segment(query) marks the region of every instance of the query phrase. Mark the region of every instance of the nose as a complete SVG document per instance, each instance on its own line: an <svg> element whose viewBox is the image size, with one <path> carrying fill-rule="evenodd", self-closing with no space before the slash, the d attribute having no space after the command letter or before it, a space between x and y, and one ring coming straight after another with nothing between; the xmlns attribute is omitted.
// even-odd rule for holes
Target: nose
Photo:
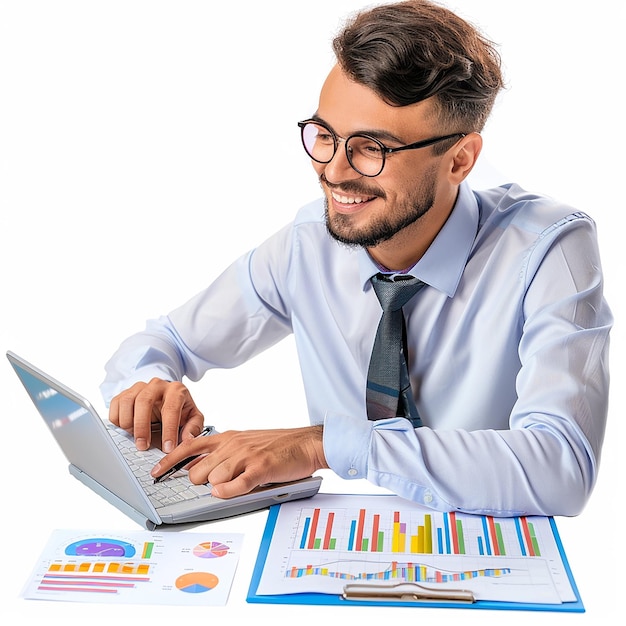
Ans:
<svg viewBox="0 0 626 626"><path fill-rule="evenodd" d="M323 172L328 182L336 184L346 180L351 180L363 177L351 166L347 156L345 140L339 139L336 151L331 160L323 168Z"/></svg>

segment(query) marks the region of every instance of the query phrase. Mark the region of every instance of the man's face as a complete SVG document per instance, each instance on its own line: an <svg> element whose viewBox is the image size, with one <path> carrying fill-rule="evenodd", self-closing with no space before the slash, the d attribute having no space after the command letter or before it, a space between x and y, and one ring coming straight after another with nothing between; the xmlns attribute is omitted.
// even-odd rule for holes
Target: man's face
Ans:
<svg viewBox="0 0 626 626"><path fill-rule="evenodd" d="M331 162L326 164L313 163L326 196L327 226L332 236L344 243L371 248L390 239L401 230L414 223L432 207L436 196L438 170L440 158L434 156L431 147L387 155L383 170L377 177L366 177L354 170L347 160L344 141L339 141L337 151ZM395 107L386 103L370 89L351 80L335 65L321 91L316 118L328 125L338 137L344 139L355 133L374 134L386 147L397 147L436 136L438 131L434 126L433 102L428 101L405 107Z"/></svg>

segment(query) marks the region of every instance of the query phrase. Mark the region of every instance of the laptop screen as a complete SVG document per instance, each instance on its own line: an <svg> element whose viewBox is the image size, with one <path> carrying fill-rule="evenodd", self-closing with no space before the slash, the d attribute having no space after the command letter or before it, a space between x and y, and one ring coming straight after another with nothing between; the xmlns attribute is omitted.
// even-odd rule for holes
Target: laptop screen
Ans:
<svg viewBox="0 0 626 626"><path fill-rule="evenodd" d="M96 483L143 515L151 518L155 516L153 508L109 434L104 423L88 401L37 369L28 365L15 355L6 353L22 383L65 456L73 468L72 474L76 470ZM100 495L108 497L99 490Z"/></svg>

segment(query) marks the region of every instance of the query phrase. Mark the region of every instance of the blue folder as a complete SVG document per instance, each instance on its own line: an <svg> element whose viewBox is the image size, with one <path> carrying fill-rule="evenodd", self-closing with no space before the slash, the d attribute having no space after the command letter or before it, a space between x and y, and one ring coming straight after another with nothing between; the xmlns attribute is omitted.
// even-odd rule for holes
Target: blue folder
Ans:
<svg viewBox="0 0 626 626"><path fill-rule="evenodd" d="M543 611L583 613L585 609L567 559L554 518L548 518L560 556L576 599L575 601L556 604L511 602L479 600L469 602L435 599L376 599L359 598L358 600L346 599L340 595L321 593L303 593L272 595L259 595L257 591L271 544L281 505L275 505L270 508L247 596L247 602L269 604L294 604L348 606L385 606L428 607L476 609Z"/></svg>

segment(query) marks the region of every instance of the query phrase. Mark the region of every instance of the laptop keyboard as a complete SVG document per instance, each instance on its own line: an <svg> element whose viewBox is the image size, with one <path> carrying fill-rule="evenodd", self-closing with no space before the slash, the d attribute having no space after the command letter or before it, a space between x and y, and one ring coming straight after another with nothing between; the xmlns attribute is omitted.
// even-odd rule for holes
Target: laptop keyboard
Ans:
<svg viewBox="0 0 626 626"><path fill-rule="evenodd" d="M190 482L185 471L178 472L162 482L155 484L150 472L153 467L164 455L162 451L156 448L145 451L138 451L131 436L125 431L112 425L107 425L108 431L151 501L156 508L181 502L192 500L202 496L210 495L211 485L195 485Z"/></svg>

